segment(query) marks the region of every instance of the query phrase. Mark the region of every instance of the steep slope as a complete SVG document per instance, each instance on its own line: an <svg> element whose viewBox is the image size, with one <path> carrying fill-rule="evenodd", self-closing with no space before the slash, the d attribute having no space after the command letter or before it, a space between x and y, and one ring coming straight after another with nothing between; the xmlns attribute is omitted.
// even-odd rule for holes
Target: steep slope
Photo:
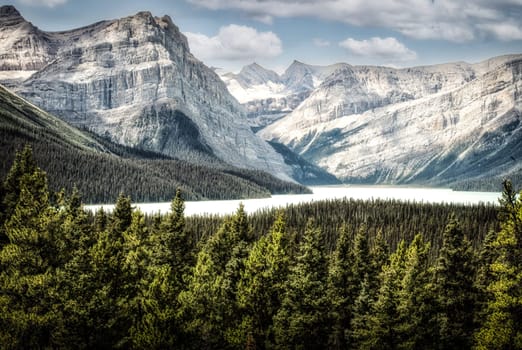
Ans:
<svg viewBox="0 0 522 350"><path fill-rule="evenodd" d="M21 85L16 85L16 91L40 107L77 126L83 127L108 137L115 142L183 159L202 162L209 157L215 157L232 165L240 167L265 170L285 179L289 179L290 169L279 155L265 142L253 134L247 122L243 109L228 92L224 84L214 72L199 61L190 53L187 40L168 16L156 17L146 12L117 20L103 21L90 26L65 32L49 33L40 31L16 16L12 8L2 7L2 12L12 14L0 19L0 27L5 35L10 37L16 42L27 40L27 33L10 24L15 16L21 27L30 27L34 36L33 42L45 42L50 49L44 49L52 58L42 60L42 65L17 67L26 73L29 68L39 70ZM15 55L24 53L17 45L1 42L0 50ZM13 59L0 57L0 67L11 70L7 65Z"/></svg>
<svg viewBox="0 0 522 350"><path fill-rule="evenodd" d="M174 159L152 152L140 151L113 143L97 135L81 131L75 128L15 95L0 85L0 149L2 156L0 160L0 177L4 178L13 161L15 153L27 144L32 146L34 155L39 165L48 172L51 189L55 191L64 188L70 192L75 185L84 196L84 201L92 203L113 202L120 192L131 194L134 201L168 201L173 197L177 188L181 188L186 199L223 199L257 197L267 196L271 193L291 192L296 193L307 192L307 189L292 183L286 183L264 172L241 169L216 161L212 168Z"/></svg>
<svg viewBox="0 0 522 350"><path fill-rule="evenodd" d="M297 180L302 184L307 186L322 185L337 185L342 183L336 177L325 170L307 161L284 145L276 142L271 141L270 144L274 149L284 157L286 164L292 167L293 173L293 178Z"/></svg>
<svg viewBox="0 0 522 350"><path fill-rule="evenodd" d="M455 64L399 70L375 67L346 67L334 73L305 101L289 115L259 132L266 139L281 142L311 161L347 181L398 183L422 182L445 184L464 179L502 174L518 167L522 158L521 91L522 55L496 58L477 65Z"/></svg>

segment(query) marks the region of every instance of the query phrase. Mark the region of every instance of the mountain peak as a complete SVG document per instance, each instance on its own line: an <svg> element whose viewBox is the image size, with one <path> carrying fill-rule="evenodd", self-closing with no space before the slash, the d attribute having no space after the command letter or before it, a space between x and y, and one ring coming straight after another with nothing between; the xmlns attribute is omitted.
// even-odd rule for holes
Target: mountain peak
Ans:
<svg viewBox="0 0 522 350"><path fill-rule="evenodd" d="M248 65L242 68L239 75L244 81L250 84L259 84L266 83L270 81L274 82L278 82L280 79L279 75L275 72L271 70L265 68L258 64L259 63L254 62L254 63Z"/></svg>
<svg viewBox="0 0 522 350"><path fill-rule="evenodd" d="M14 6L10 5L0 6L0 18L13 18L22 17L20 13Z"/></svg>
<svg viewBox="0 0 522 350"><path fill-rule="evenodd" d="M242 70L253 70L258 71L262 70L263 71L267 71L267 69L266 69L260 65L256 62L254 62L250 64L243 67Z"/></svg>
<svg viewBox="0 0 522 350"><path fill-rule="evenodd" d="M152 19L153 17L152 13L149 11L139 11L134 17L149 19Z"/></svg>

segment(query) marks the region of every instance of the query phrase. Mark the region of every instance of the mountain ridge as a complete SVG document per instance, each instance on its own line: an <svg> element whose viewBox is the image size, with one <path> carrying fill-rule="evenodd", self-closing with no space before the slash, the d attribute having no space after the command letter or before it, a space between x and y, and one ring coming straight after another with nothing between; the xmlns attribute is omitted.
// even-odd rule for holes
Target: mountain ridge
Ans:
<svg viewBox="0 0 522 350"><path fill-rule="evenodd" d="M411 96L369 94L363 88L369 88L347 74L341 74L345 79L328 79L297 108L292 112L259 132L262 137L285 144L308 160L326 169L346 181L378 183L431 183L443 185L469 178L506 174L519 168L519 163L512 164L511 157L521 159L518 151L522 137L520 128L521 102L519 91L522 87L520 72L522 64L522 54L488 60L490 69L480 76L464 69L459 72L457 81L448 81L447 86L433 85L433 90L413 91ZM358 94L355 89L363 89ZM435 82L442 81L438 76Z"/></svg>
<svg viewBox="0 0 522 350"><path fill-rule="evenodd" d="M277 109L277 101L285 101L285 97L268 97L263 100L252 100L243 104L250 110L251 124L258 134L267 140L282 143L311 163L319 166L345 181L368 183L421 183L444 186L487 177L495 178L517 172L519 165L510 163L511 156L521 159L508 151L508 144L517 150L518 128L505 132L516 124L522 107L519 94L521 78L516 74L522 54L512 54L490 58L476 63L456 62L405 68L340 64L314 88L291 108ZM425 119L431 120L432 127L446 128L448 133L467 135L474 143L463 148L465 137L455 138L433 131L439 141L423 131ZM478 125L474 132L467 134L469 127L455 124L465 116L470 124L475 125L474 119L469 114L473 108L478 121L495 118L498 124ZM493 150L485 153L481 148L493 147L489 134L502 140L500 147L507 154L496 161ZM478 171L480 160L470 156L473 152L482 154L492 167ZM422 129L401 138L400 134L410 123ZM393 149L393 161L386 161L388 156L375 148L377 144L381 147ZM433 144L439 151L435 152L417 141L420 135ZM306 64L295 60L289 68L293 66L306 71ZM401 144L420 144L415 150L406 150ZM370 145L365 153L357 142ZM357 158L369 160L363 167ZM412 160L411 154L417 154L418 160ZM368 136L356 141L366 131ZM387 123L378 123L383 117ZM489 113L495 117L483 117ZM454 154L463 159L454 159Z"/></svg>

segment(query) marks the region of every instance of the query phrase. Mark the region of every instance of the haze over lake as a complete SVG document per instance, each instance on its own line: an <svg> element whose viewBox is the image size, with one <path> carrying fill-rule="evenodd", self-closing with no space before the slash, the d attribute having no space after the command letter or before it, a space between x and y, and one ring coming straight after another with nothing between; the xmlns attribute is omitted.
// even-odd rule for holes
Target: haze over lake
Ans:
<svg viewBox="0 0 522 350"><path fill-rule="evenodd" d="M500 192L475 192L457 191L441 188L422 188L395 186L318 186L310 188L314 194L294 195L275 195L269 198L233 200L187 201L185 211L186 216L209 214L225 215L234 213L242 202L247 212L252 213L262 209L284 207L288 205L330 199L350 198L367 200L374 199L385 199L417 202L422 203L448 203L471 204L486 203L497 204ZM151 214L159 212L164 213L170 211L170 201L160 203L135 203L134 206L145 213ZM112 210L113 204L105 205L89 205L85 208L94 211L102 207L106 210Z"/></svg>

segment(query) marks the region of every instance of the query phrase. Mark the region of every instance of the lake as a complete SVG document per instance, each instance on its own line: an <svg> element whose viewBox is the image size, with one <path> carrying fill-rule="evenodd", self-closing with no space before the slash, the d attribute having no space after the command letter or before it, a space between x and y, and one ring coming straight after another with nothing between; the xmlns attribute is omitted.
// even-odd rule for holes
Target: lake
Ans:
<svg viewBox="0 0 522 350"><path fill-rule="evenodd" d="M275 195L270 198L237 200L187 201L185 211L186 216L205 214L214 214L223 215L235 213L240 203L243 203L247 212L252 213L260 209L284 207L287 205L329 199L349 198L358 199L391 199L424 203L458 203L471 205L481 203L487 203L498 204L498 199L501 194L496 192L467 192L441 188L428 188L396 186L357 186L344 185L340 186L322 186L310 187L314 194L294 195ZM164 213L170 211L170 202L162 203L137 203L133 205L145 213L151 214L159 212ZM86 205L85 209L96 211L101 207L109 211L113 209L114 205Z"/></svg>

